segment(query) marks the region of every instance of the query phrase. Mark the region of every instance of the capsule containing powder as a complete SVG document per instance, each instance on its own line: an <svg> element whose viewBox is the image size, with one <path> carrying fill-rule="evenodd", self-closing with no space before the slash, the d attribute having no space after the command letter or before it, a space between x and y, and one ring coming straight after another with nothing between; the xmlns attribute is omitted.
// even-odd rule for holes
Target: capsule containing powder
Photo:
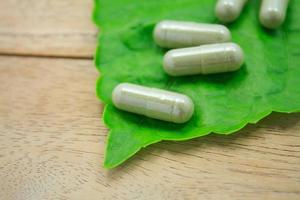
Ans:
<svg viewBox="0 0 300 200"><path fill-rule="evenodd" d="M220 43L227 42L231 40L231 36L230 32L226 27L222 25L212 24L204 24L200 23L190 22L175 21L165 20L157 24L154 30L153 36L156 43L158 45L165 48L178 48L196 46L205 44Z"/></svg>
<svg viewBox="0 0 300 200"><path fill-rule="evenodd" d="M122 83L115 87L112 96L113 104L118 108L122 110L134 113L143 115L148 117L171 122L178 123L182 123L186 122L190 119L193 114L194 110L194 105L192 101L188 96L181 94L160 89L146 87L128 83Z"/></svg>
<svg viewBox="0 0 300 200"><path fill-rule="evenodd" d="M261 24L267 28L274 29L279 27L285 20L287 7L288 7L289 0L262 0L262 2L259 16Z"/></svg>
<svg viewBox="0 0 300 200"><path fill-rule="evenodd" d="M215 11L216 15L220 21L227 23L235 21L240 15L244 7L248 0L218 0L217 5L216 3Z"/></svg>
<svg viewBox="0 0 300 200"><path fill-rule="evenodd" d="M172 76L178 76L200 74L210 74L217 73L234 71L240 68L244 61L244 57L243 50L237 44L231 43L224 43L220 44L213 44L196 47L185 48L172 50L168 51L164 57L163 62L164 69L166 73Z"/></svg>

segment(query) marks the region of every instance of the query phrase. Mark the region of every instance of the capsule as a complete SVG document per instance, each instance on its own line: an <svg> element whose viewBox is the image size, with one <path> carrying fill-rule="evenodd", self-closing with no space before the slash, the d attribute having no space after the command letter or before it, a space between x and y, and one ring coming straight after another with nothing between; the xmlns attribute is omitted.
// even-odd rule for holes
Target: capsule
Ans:
<svg viewBox="0 0 300 200"><path fill-rule="evenodd" d="M284 22L286 15L286 11L288 6L289 0L263 0L261 5L260 12L260 16L259 16L261 24L267 28L273 29L277 28Z"/></svg>
<svg viewBox="0 0 300 200"><path fill-rule="evenodd" d="M231 40L231 36L230 32L226 27L222 25L212 24L204 24L200 23L190 22L175 21L165 20L157 24L154 30L153 36L156 43L158 45L165 48L178 48L196 46L206 44L227 42Z"/></svg>
<svg viewBox="0 0 300 200"><path fill-rule="evenodd" d="M128 83L121 83L113 90L112 99L115 106L119 109L157 119L177 123L182 123L186 122L190 119L193 114L194 110L194 105L192 101L188 96L181 94L160 89L146 87Z"/></svg>
<svg viewBox="0 0 300 200"><path fill-rule="evenodd" d="M218 0L217 5L216 3L215 11L216 15L221 22L227 23L235 21L240 15L244 7L244 6L248 0Z"/></svg>
<svg viewBox="0 0 300 200"><path fill-rule="evenodd" d="M172 76L178 76L200 74L209 74L225 72L234 71L240 68L244 61L244 55L242 50L237 44L231 43L221 43L223 44L218 44L202 45L204 46L186 48L171 50L164 55L163 65L166 73Z"/></svg>

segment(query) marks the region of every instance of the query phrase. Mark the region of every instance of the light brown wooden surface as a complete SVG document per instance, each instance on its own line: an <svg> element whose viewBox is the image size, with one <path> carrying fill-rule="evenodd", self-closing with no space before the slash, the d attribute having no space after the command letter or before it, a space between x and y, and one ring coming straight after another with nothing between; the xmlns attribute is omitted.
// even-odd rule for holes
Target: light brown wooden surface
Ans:
<svg viewBox="0 0 300 200"><path fill-rule="evenodd" d="M248 126L236 134L225 136L212 135L184 142L163 142L144 149L128 161L116 169L108 171L102 167L107 130L104 126L101 117L103 106L95 96L95 85L98 75L91 59L79 59L78 57L91 57L96 40L96 30L90 21L88 16L91 11L91 2L77 0L69 1L47 0L8 1L0 0L0 54L35 55L35 57L13 56L0 56L0 200L91 200L106 199L121 200L144 199L148 200L215 199L300 199L300 114L273 114L257 124ZM51 39L35 34L28 37L39 42L30 44L28 38L21 35L25 32L43 32L48 29L52 34ZM29 16L23 26L19 20L22 15L16 11L8 12L9 7L16 9ZM46 20L44 25L38 25L47 17L35 18L35 14L39 16L54 16L56 21ZM59 36L63 27L74 34L66 34L64 40ZM91 35L77 40L75 35L86 31ZM56 56L77 57L76 59L56 58L46 58L47 55ZM68 12L77 17L68 19ZM30 28L31 21L35 21L37 25ZM47 8L44 12L39 11L40 7ZM17 36L17 42L10 39ZM5 24L12 24L7 28ZM61 28L56 30L55 25ZM26 26L26 31L21 29Z"/></svg>
<svg viewBox="0 0 300 200"><path fill-rule="evenodd" d="M79 57L92 58L96 44L96 27L90 22L93 2L92 0L8 0L0 0L0 52L7 54L49 56Z"/></svg>
<svg viewBox="0 0 300 200"><path fill-rule="evenodd" d="M185 142L165 142L155 145L143 150L119 168L110 171L104 170L102 166L105 141L107 131L100 118L102 107L95 96L95 84L97 73L91 60L6 57L0 57L0 89L1 93L0 104L0 184L0 197L5 200L16 199L20 200L49 199L172 199L239 199L299 199L300 191L300 139L299 135L300 125L300 114L274 114L257 125L251 125L234 135L228 136L218 136L214 135Z"/></svg>

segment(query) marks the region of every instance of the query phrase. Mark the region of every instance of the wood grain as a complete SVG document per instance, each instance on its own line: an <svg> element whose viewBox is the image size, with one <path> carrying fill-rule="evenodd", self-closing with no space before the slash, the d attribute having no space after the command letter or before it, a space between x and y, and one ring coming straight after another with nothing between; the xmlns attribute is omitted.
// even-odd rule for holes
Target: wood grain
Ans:
<svg viewBox="0 0 300 200"><path fill-rule="evenodd" d="M92 0L28 0L23 1L17 0L0 0L0 54L30 55L47 56L77 57L90 58L93 56L96 45L97 30L91 21L91 17L93 2Z"/></svg>
<svg viewBox="0 0 300 200"><path fill-rule="evenodd" d="M41 199L58 200L129 199L143 199L148 200L168 199L172 200L181 199L284 199L295 200L300 198L300 114L274 114L256 125L250 125L238 133L230 136L221 136L213 135L184 142L164 142L150 146L116 169L109 171L102 168L104 148L107 131L101 120L102 106L95 96L95 84L98 74L94 68L91 60L12 57L0 56L0 199L11 200L32 200Z"/></svg>

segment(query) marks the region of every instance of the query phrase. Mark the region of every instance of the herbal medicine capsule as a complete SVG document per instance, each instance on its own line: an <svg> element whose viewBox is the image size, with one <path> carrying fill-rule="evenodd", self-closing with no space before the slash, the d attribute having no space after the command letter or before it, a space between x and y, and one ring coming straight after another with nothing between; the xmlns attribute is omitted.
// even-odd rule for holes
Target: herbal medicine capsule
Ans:
<svg viewBox="0 0 300 200"><path fill-rule="evenodd" d="M227 23L235 21L240 15L244 6L247 2L249 0L218 0L217 5L216 3L215 11L216 15L220 21Z"/></svg>
<svg viewBox="0 0 300 200"><path fill-rule="evenodd" d="M206 44L227 42L231 40L231 36L230 32L226 27L222 25L212 24L206 24L191 22L165 20L157 24L154 30L153 36L156 43L158 45L165 48L178 48L196 46Z"/></svg>
<svg viewBox="0 0 300 200"><path fill-rule="evenodd" d="M240 68L244 61L244 55L242 50L237 44L231 43L223 43L221 44L213 44L187 48L177 49L168 51L164 57L163 62L164 69L166 73L172 76L178 76L200 74L209 74L225 72L234 71Z"/></svg>
<svg viewBox="0 0 300 200"><path fill-rule="evenodd" d="M190 119L193 114L194 110L194 105L192 101L188 96L181 94L160 89L146 87L128 83L122 83L117 85L113 91L112 97L113 103L117 108L134 113L144 115L148 117L171 122L178 123L182 123L186 122Z"/></svg>
<svg viewBox="0 0 300 200"><path fill-rule="evenodd" d="M259 16L261 24L267 28L273 29L277 28L284 22L286 15L286 11L288 6L289 0L262 0L262 2Z"/></svg>

